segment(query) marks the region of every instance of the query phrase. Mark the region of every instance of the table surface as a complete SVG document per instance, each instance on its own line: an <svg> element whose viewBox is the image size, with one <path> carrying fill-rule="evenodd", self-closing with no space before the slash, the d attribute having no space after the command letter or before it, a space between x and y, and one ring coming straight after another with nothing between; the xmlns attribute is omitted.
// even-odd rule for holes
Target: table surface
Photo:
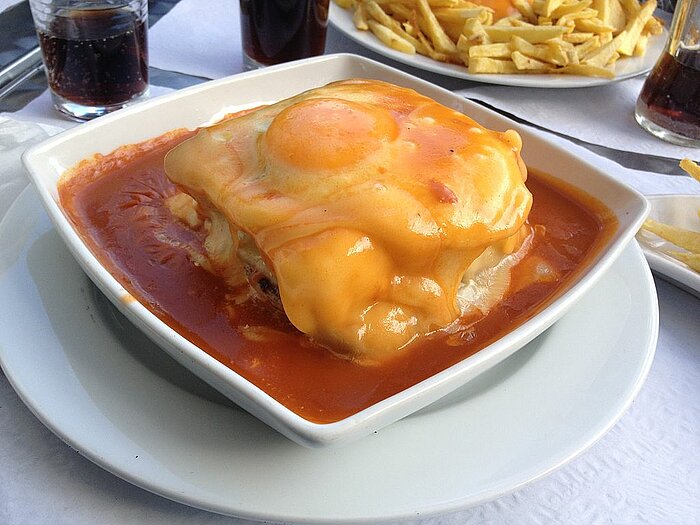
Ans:
<svg viewBox="0 0 700 525"><path fill-rule="evenodd" d="M660 307L660 334L656 357L645 386L619 423L587 452L556 472L512 494L458 513L421 520L417 523L700 523L700 300L662 280L655 277ZM0 373L0 458L6 458L0 473L0 523L242 523L246 522L181 505L133 486L98 467L72 450L40 423L15 394L5 376ZM0 12L0 70L36 45L26 1ZM641 156L572 141L622 166L661 174L677 172L677 160ZM21 108L46 89L44 74L39 72L0 99L0 113ZM200 82L204 79L151 68L152 84L177 88ZM379 60L330 28L326 52L359 52ZM391 63L449 89L464 88L465 82L417 71ZM177 0L150 2L151 24L170 10Z"/></svg>

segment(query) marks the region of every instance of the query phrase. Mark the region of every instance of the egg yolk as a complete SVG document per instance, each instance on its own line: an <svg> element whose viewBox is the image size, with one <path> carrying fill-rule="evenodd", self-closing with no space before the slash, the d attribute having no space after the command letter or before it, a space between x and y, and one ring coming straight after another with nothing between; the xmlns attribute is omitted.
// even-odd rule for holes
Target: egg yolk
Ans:
<svg viewBox="0 0 700 525"><path fill-rule="evenodd" d="M488 7L494 10L494 21L509 16L516 15L520 12L512 4L511 0L473 0L476 4Z"/></svg>
<svg viewBox="0 0 700 525"><path fill-rule="evenodd" d="M363 103L343 100L318 98L305 101L287 108L275 117L265 135L264 142L265 149L283 163L303 169L335 169L352 165L361 161L376 151L385 143L394 139L398 134L398 126L389 112Z"/></svg>

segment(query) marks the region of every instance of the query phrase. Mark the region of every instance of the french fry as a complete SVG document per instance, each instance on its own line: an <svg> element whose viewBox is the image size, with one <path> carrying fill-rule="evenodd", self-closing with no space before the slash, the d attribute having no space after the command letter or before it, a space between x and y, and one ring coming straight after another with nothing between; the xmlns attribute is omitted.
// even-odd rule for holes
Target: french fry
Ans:
<svg viewBox="0 0 700 525"><path fill-rule="evenodd" d="M415 54L416 50L414 46L407 40L394 33L392 30L373 19L368 19L367 23L372 33L387 46L395 50L408 54Z"/></svg>
<svg viewBox="0 0 700 525"><path fill-rule="evenodd" d="M636 43L641 33L647 22L651 17L657 5L656 0L647 0L639 11L627 24L621 35L625 35L621 39L618 51L620 54L629 56L633 54Z"/></svg>
<svg viewBox="0 0 700 525"><path fill-rule="evenodd" d="M433 10L435 16L440 23L459 23L463 24L466 19L471 18L479 18L482 22L486 20L487 11L493 11L488 8L482 7L460 7L456 8L438 8Z"/></svg>
<svg viewBox="0 0 700 525"><path fill-rule="evenodd" d="M532 72L545 73L554 70L555 66L547 63L527 56L518 51L514 51L511 55L511 59L518 70Z"/></svg>
<svg viewBox="0 0 700 525"><path fill-rule="evenodd" d="M366 6L363 2L357 5L357 6L353 14L353 22L356 28L359 30L365 31L369 29L367 22Z"/></svg>
<svg viewBox="0 0 700 525"><path fill-rule="evenodd" d="M426 4L431 8L440 8L445 7L449 8L456 7L460 5L460 0L426 0ZM376 0L380 5L391 4L402 4L407 5L412 7L416 5L416 0Z"/></svg>
<svg viewBox="0 0 700 525"><path fill-rule="evenodd" d="M442 53L434 49L432 44L427 37L423 34L419 32L418 37L423 45L427 50L426 55L436 61L443 62L460 64L464 63L462 57L457 53L452 54L448 54Z"/></svg>
<svg viewBox="0 0 700 525"><path fill-rule="evenodd" d="M534 11L531 4L528 0L512 0L513 6L518 10L525 20L532 24L536 24L537 20L537 16Z"/></svg>
<svg viewBox="0 0 700 525"><path fill-rule="evenodd" d="M544 0L542 8L541 15L546 17L550 17L555 10L563 4L563 0Z"/></svg>
<svg viewBox="0 0 700 525"><path fill-rule="evenodd" d="M415 25L415 12L410 6L393 2L388 4L384 4L379 2L385 8L391 11L392 17L396 19L401 22L405 22L409 21Z"/></svg>
<svg viewBox="0 0 700 525"><path fill-rule="evenodd" d="M626 17L619 0L594 0L593 7L598 13L598 18L605 24L613 28L616 35L624 29L626 22Z"/></svg>
<svg viewBox="0 0 700 525"><path fill-rule="evenodd" d="M514 51L517 51L527 56L549 64L561 66L567 65L569 61L568 55L562 46L556 44L556 41L552 40L548 41L544 44L532 44L517 36L512 39L511 45Z"/></svg>
<svg viewBox="0 0 700 525"><path fill-rule="evenodd" d="M491 40L484 30L484 27L478 19L470 19L465 22L462 35L458 38L457 47L459 53L468 53L470 46L487 44L491 43Z"/></svg>
<svg viewBox="0 0 700 525"><path fill-rule="evenodd" d="M615 28L615 34L619 34L624 29L626 24L627 18L621 4L619 0L610 0L611 4L610 9L609 16L604 22L611 26Z"/></svg>
<svg viewBox="0 0 700 525"><path fill-rule="evenodd" d="M513 74L519 71L513 62L509 60L496 59L484 57L477 57L469 60L469 69L470 73L481 74Z"/></svg>
<svg viewBox="0 0 700 525"><path fill-rule="evenodd" d="M696 163L689 159L685 158L680 161L679 165L683 170L697 181L700 182L700 166Z"/></svg>
<svg viewBox="0 0 700 525"><path fill-rule="evenodd" d="M658 222L652 219L647 219L644 223L644 229L657 235L679 247L694 253L700 254L700 232L697 232Z"/></svg>
<svg viewBox="0 0 700 525"><path fill-rule="evenodd" d="M577 20L594 18L597 16L597 12L595 10L588 8L582 10L562 16L556 21L556 25L563 26L574 27Z"/></svg>
<svg viewBox="0 0 700 525"><path fill-rule="evenodd" d="M487 26L483 29L493 42L509 42L513 36L518 36L526 40L531 43L539 43L554 38L560 37L566 32L565 28L557 26L523 26L519 27L495 26Z"/></svg>
<svg viewBox="0 0 700 525"><path fill-rule="evenodd" d="M576 54L574 45L564 41L563 39L552 39L545 42L544 45L548 47L550 51L550 59L552 63L563 66L572 63L578 63L578 58Z"/></svg>
<svg viewBox="0 0 700 525"><path fill-rule="evenodd" d="M574 0L570 0L565 2L554 10L554 11L551 15L552 18L558 19L564 16L578 12L583 10L591 6L593 0L579 0L581 1Z"/></svg>
<svg viewBox="0 0 700 525"><path fill-rule="evenodd" d="M496 43L494 44L489 44L473 46L469 48L469 58L479 57L502 58L510 58L512 51L511 45L508 43Z"/></svg>
<svg viewBox="0 0 700 525"><path fill-rule="evenodd" d="M700 273L700 253L695 253L672 251L665 252L672 257L679 260L695 271Z"/></svg>
<svg viewBox="0 0 700 525"><path fill-rule="evenodd" d="M615 29L611 26L606 24L598 18L585 18L583 19L577 19L575 22L575 27L578 31L598 33L598 34L607 32L612 33Z"/></svg>
<svg viewBox="0 0 700 525"><path fill-rule="evenodd" d="M601 45L607 44L608 42L612 41L614 37L612 32L604 32L599 35Z"/></svg>
<svg viewBox="0 0 700 525"><path fill-rule="evenodd" d="M440 25L437 19L431 9L428 0L416 0L418 11L426 26L426 32L434 46L436 51L444 53L456 53L456 46L448 36Z"/></svg>
<svg viewBox="0 0 700 525"><path fill-rule="evenodd" d="M591 32L577 32L573 33L568 33L563 35L562 38L564 41L573 44L581 44L594 37L595 34Z"/></svg>
<svg viewBox="0 0 700 525"><path fill-rule="evenodd" d="M568 65L575 65L580 63L575 47L573 45L569 44L570 47L562 47L566 54L568 61ZM566 41L564 44L568 44Z"/></svg>
<svg viewBox="0 0 700 525"><path fill-rule="evenodd" d="M588 56L596 51L600 46L600 39L598 35L597 35L587 41L580 45L575 47L576 54L581 62L585 60Z"/></svg>
<svg viewBox="0 0 700 525"><path fill-rule="evenodd" d="M462 33L465 22L468 19L476 18L483 23L490 24L493 18L493 11L489 9L479 7L475 8L471 7L459 7L457 8L443 8L435 9L434 12L443 29L453 42L457 41Z"/></svg>
<svg viewBox="0 0 700 525"><path fill-rule="evenodd" d="M631 19L639 13L641 7L637 0L620 0L620 4L624 12L627 19Z"/></svg>
<svg viewBox="0 0 700 525"><path fill-rule="evenodd" d="M645 56L647 48L649 39L651 35L648 33L642 33L637 41L633 52L633 56Z"/></svg>
<svg viewBox="0 0 700 525"><path fill-rule="evenodd" d="M653 36L657 36L663 33L663 23L652 15L649 19L645 25L643 31Z"/></svg>
<svg viewBox="0 0 700 525"><path fill-rule="evenodd" d="M367 15L389 29L403 40L407 41L414 48L413 52L408 51L409 55L418 52L426 55L427 50L417 38L405 31L404 27L397 21L389 16L376 1L372 0L365 3ZM403 44L399 44L403 49L407 47Z"/></svg>
<svg viewBox="0 0 700 525"><path fill-rule="evenodd" d="M492 24L494 26L511 26L509 27L523 25L517 22L520 22L521 15L519 14L511 16L507 17L504 17L500 19Z"/></svg>
<svg viewBox="0 0 700 525"><path fill-rule="evenodd" d="M610 62L612 58L617 52L617 42L611 41L590 52L582 59L580 58L582 63L588 65L600 67L604 67Z"/></svg>

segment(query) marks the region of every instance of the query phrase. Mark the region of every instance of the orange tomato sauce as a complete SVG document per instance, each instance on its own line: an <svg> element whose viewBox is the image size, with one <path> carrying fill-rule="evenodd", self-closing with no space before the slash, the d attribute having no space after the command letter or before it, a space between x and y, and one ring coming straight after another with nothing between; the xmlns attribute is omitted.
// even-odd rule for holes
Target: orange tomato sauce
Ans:
<svg viewBox="0 0 700 525"><path fill-rule="evenodd" d="M484 317L469 323L469 328L452 335L439 332L379 366L364 366L339 357L296 330L281 312L270 307L266 301L254 299L237 306L231 299L232 292L221 280L191 262L190 255L176 244L202 245L203 237L173 218L163 201L177 191L164 174L163 157L171 148L192 134L185 131L176 131L145 143L123 147L110 154L83 161L59 187L62 207L98 259L130 293L171 328L307 420L319 423L336 422L403 390L468 357L528 320L553 300L586 265L616 228L616 218L595 200L540 174L530 174L527 184L535 199L529 221L538 231L529 254L513 269L511 285L528 281L532 258L542 257L564 277L555 282L540 282L508 295Z"/></svg>

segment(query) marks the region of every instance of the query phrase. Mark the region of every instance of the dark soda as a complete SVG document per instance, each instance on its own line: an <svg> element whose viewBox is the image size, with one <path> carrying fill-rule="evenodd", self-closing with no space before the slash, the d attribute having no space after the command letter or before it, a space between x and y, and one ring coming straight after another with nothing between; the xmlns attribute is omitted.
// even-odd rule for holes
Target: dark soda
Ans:
<svg viewBox="0 0 700 525"><path fill-rule="evenodd" d="M56 17L48 29L38 31L40 43L43 53L49 84L54 93L72 102L87 106L108 106L120 104L144 93L148 86L147 31L146 21L128 7L105 7L67 10Z"/></svg>
<svg viewBox="0 0 700 525"><path fill-rule="evenodd" d="M674 56L666 52L647 79L641 91L636 110L638 115L667 130L691 139L700 139L700 50L679 48Z"/></svg>
<svg viewBox="0 0 700 525"><path fill-rule="evenodd" d="M329 0L240 0L241 25L243 48L246 55L262 65L270 65L323 54L325 46Z"/></svg>

